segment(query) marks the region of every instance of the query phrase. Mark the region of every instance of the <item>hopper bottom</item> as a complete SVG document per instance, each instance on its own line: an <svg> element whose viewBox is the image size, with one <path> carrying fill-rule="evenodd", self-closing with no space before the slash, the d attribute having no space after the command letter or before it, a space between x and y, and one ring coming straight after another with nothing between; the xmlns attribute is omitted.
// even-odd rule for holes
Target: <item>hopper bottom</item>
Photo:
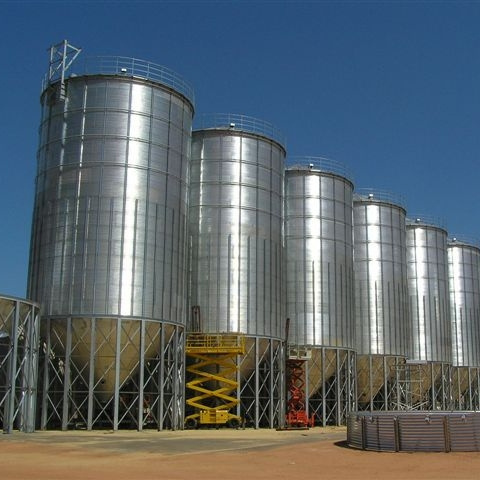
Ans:
<svg viewBox="0 0 480 480"><path fill-rule="evenodd" d="M480 367L452 367L451 382L451 396L454 410L460 410L466 409L473 410L480 410Z"/></svg>
<svg viewBox="0 0 480 480"><path fill-rule="evenodd" d="M424 410L444 410L451 407L450 398L450 365L442 362L432 362L416 363L412 361L404 364L398 379L400 388L403 398L402 402L405 409Z"/></svg>
<svg viewBox="0 0 480 480"><path fill-rule="evenodd" d="M182 411L178 406L183 404L183 375L184 351L183 328L169 323L143 319L121 318L70 317L66 318L46 318L42 321L43 355L40 364L43 368L40 423L43 428L114 428L178 428L182 426Z"/></svg>
<svg viewBox="0 0 480 480"><path fill-rule="evenodd" d="M397 390L392 387L398 375L398 369L405 361L405 357L376 355L357 355L357 399L359 410L382 410L397 409L398 395Z"/></svg>
<svg viewBox="0 0 480 480"><path fill-rule="evenodd" d="M38 367L39 323L39 306L26 300L4 297L0 297L0 426L4 433L10 433L15 429L25 432L33 432L35 428L35 409Z"/></svg>
<svg viewBox="0 0 480 480"><path fill-rule="evenodd" d="M303 366L305 378L305 395L308 399L306 407L309 419L313 414L315 424L324 426L331 425L345 425L348 412L354 408L355 393L355 351L347 349L331 347L311 346L295 346L291 345L289 349L290 359L304 360Z"/></svg>

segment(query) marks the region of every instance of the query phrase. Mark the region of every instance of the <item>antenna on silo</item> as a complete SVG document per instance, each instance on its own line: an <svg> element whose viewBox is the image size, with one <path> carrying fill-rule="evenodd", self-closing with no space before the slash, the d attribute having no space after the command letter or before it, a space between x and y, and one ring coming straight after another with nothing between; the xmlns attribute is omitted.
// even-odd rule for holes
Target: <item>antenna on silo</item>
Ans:
<svg viewBox="0 0 480 480"><path fill-rule="evenodd" d="M67 40L63 40L63 41L50 47L50 56L47 84L51 84L55 81L60 80L60 97L62 100L65 96L65 73L83 49L70 45ZM48 85L44 85L45 88Z"/></svg>

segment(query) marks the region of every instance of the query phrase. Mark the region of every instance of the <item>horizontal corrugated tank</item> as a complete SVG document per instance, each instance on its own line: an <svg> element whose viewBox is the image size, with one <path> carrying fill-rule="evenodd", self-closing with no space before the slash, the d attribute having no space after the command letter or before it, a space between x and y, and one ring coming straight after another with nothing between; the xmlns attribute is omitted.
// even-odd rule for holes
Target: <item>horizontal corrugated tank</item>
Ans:
<svg viewBox="0 0 480 480"><path fill-rule="evenodd" d="M397 357L407 357L409 353L410 329L409 322L406 247L406 212L399 197L386 192L371 190L361 190L354 196L354 257L356 338L359 402L363 403L371 401L394 371ZM386 366L384 357L389 357Z"/></svg>
<svg viewBox="0 0 480 480"><path fill-rule="evenodd" d="M347 428L347 441L350 446L366 450L381 451L419 451L444 452L479 451L480 416L479 412L463 411L454 412L448 411L431 412L353 412L349 414Z"/></svg>
<svg viewBox="0 0 480 480"><path fill-rule="evenodd" d="M353 228L352 221L353 199L353 185L344 166L340 163L321 157L297 157L290 159L285 178L285 229L287 316L290 320L289 344L311 347L311 364L309 369L308 392L313 396L322 385L322 381L326 381L336 373L335 348L354 349L354 323L353 308L354 300L353 255ZM321 346L329 349L322 353Z"/></svg>

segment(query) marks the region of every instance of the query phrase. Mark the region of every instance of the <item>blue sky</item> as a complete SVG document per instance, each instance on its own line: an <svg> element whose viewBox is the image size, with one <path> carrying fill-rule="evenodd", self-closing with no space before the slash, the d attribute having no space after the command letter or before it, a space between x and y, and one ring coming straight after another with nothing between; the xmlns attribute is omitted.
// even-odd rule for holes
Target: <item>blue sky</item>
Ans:
<svg viewBox="0 0 480 480"><path fill-rule="evenodd" d="M480 178L478 164L480 153L480 2L314 1L305 2L263 1L170 1L105 2L93 1L0 1L1 107L0 149L2 165L0 176L0 294L25 297L36 159L40 85L48 64L47 47L65 38L83 50L82 55L118 55L135 57L168 66L189 81L195 89L197 113L225 112L246 114L272 122L286 134L288 155L324 155L345 163L353 173L355 186L390 190L405 197L409 213L425 213L445 220L450 233L480 238Z"/></svg>

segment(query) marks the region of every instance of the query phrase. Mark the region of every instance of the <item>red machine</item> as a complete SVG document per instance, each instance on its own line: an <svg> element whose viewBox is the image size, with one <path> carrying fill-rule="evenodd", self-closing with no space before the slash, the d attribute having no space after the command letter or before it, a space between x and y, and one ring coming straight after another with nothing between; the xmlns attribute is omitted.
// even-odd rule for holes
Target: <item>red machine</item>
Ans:
<svg viewBox="0 0 480 480"><path fill-rule="evenodd" d="M287 428L308 428L314 426L314 415L308 416L306 409L305 388L305 377L303 365L306 360L297 358L289 358L286 363L287 371L287 388L288 390L287 405L286 424Z"/></svg>
<svg viewBox="0 0 480 480"><path fill-rule="evenodd" d="M289 324L291 320L287 319L286 324L286 332L287 354L286 367L287 389L288 393L287 402L286 428L308 428L314 426L314 415L308 416L306 408L305 389L305 377L304 364L310 357L310 350L288 347Z"/></svg>

